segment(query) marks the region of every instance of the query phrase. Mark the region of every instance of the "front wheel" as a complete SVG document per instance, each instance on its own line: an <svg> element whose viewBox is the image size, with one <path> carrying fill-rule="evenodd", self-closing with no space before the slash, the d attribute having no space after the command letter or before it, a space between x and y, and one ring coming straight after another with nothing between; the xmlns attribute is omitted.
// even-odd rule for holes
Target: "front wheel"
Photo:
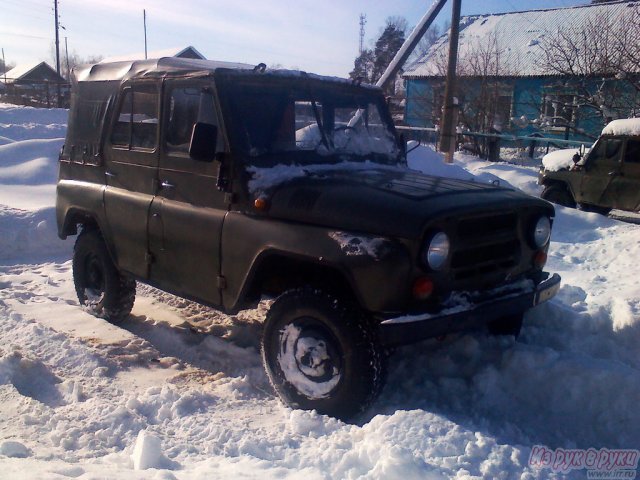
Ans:
<svg viewBox="0 0 640 480"><path fill-rule="evenodd" d="M565 187L558 185L550 185L545 188L541 194L541 198L553 203L563 206L572 208L576 208L576 203L573 197L569 191Z"/></svg>
<svg viewBox="0 0 640 480"><path fill-rule="evenodd" d="M384 382L384 356L378 337L378 328L361 310L347 302L335 298L319 290L302 288L288 291L276 299L267 315L265 323L262 347L263 362L271 383L283 401L293 408L314 409L321 413L345 420L362 411L373 402L381 390Z"/></svg>
<svg viewBox="0 0 640 480"><path fill-rule="evenodd" d="M97 230L85 230L77 238L74 249L73 262L73 276L75 288L80 304L90 313L95 316L116 323L126 318L131 311L135 300L136 283L134 279L119 272L113 262L102 237Z"/></svg>

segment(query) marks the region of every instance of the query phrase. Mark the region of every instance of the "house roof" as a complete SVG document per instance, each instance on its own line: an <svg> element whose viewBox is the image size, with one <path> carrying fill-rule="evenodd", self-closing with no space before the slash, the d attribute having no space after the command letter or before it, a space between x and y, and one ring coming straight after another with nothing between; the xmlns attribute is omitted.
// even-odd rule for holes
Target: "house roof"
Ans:
<svg viewBox="0 0 640 480"><path fill-rule="evenodd" d="M177 47L161 50L147 52L147 58L151 59L167 57L180 57L186 52L190 51L201 59L206 60L205 56L192 46L185 47ZM138 53L109 57L102 60L101 63L108 63L124 61L131 61L141 59L145 57L144 52L138 52Z"/></svg>
<svg viewBox="0 0 640 480"><path fill-rule="evenodd" d="M51 71L54 75L58 75L57 74L56 70L43 61L44 62L38 62L21 64L17 65L12 69L6 72L6 83L9 84L21 79L26 76L30 73L38 68L43 65ZM3 73L3 78L5 76Z"/></svg>
<svg viewBox="0 0 640 480"><path fill-rule="evenodd" d="M500 65L505 72L511 72L508 76L547 76L545 53L543 49L543 39L559 31L579 33L588 23L603 23L606 18L610 25L624 20L625 16L629 14L631 8L640 6L640 1L633 0L622 1L554 9L532 10L520 12L466 16L461 18L459 44L459 60L470 54L483 42L487 42L493 34L500 52ZM403 77L408 79L442 76L442 69L438 68L439 60L446 57L448 53L449 35L447 32L434 43L423 57L407 67Z"/></svg>

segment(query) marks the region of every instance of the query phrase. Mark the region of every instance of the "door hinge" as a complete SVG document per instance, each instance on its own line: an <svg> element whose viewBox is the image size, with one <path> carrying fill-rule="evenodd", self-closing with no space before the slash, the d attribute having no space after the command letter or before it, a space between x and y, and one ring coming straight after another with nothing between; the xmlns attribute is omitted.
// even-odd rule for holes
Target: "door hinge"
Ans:
<svg viewBox="0 0 640 480"><path fill-rule="evenodd" d="M227 282L225 277L223 276L218 276L217 279L217 288L223 290L227 288Z"/></svg>
<svg viewBox="0 0 640 480"><path fill-rule="evenodd" d="M145 255L145 260L147 264L151 264L155 262L155 257L152 253L148 252L146 252Z"/></svg>

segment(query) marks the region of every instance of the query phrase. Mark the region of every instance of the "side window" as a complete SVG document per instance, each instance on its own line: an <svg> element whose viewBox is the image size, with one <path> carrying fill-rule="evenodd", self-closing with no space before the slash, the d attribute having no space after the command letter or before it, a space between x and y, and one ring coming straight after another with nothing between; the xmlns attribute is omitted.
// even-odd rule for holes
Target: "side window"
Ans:
<svg viewBox="0 0 640 480"><path fill-rule="evenodd" d="M640 164L640 140L631 140L631 139L627 141L627 146L625 155L624 162L628 164Z"/></svg>
<svg viewBox="0 0 640 480"><path fill-rule="evenodd" d="M120 106L120 110L117 117L111 136L111 142L113 145L124 146L128 146L130 142L131 116L132 114L132 93L131 89L127 89L124 94L123 100Z"/></svg>
<svg viewBox="0 0 640 480"><path fill-rule="evenodd" d="M601 138L589 157L589 166L593 168L609 168L614 164L619 163L620 154L623 141L621 139Z"/></svg>
<svg viewBox="0 0 640 480"><path fill-rule="evenodd" d="M180 87L172 89L169 101L169 108L165 138L167 150L173 152L177 152L188 153L189 144L193 127L198 118L199 105L200 101L200 90L196 88Z"/></svg>
<svg viewBox="0 0 640 480"><path fill-rule="evenodd" d="M155 149L158 126L158 94L155 85L136 85L125 91L111 136L111 144L128 147L132 149Z"/></svg>
<svg viewBox="0 0 640 480"><path fill-rule="evenodd" d="M175 153L188 154L193 127L197 121L214 125L218 125L213 94L199 87L183 86L175 86L170 92L164 139L166 148L169 153ZM218 141L218 149L222 148L220 131Z"/></svg>

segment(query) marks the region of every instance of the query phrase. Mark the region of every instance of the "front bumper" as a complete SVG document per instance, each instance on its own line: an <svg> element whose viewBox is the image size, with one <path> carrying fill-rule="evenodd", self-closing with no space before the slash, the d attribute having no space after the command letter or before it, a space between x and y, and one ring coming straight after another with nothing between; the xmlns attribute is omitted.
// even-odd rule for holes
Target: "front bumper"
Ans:
<svg viewBox="0 0 640 480"><path fill-rule="evenodd" d="M380 325L380 335L384 345L389 346L408 344L443 335L471 329L506 316L521 314L530 308L553 298L559 290L561 278L557 273L533 286L521 288L510 291L504 287L499 288L487 294L471 296L471 299L449 308L443 309L440 313L411 315L383 319Z"/></svg>

